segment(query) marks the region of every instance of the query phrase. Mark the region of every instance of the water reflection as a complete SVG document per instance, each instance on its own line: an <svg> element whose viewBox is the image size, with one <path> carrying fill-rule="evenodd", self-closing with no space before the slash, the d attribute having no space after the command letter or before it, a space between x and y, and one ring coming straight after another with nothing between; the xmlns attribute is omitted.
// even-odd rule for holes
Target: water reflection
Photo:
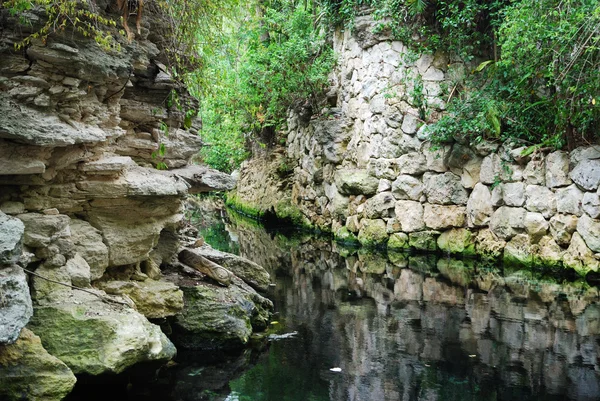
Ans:
<svg viewBox="0 0 600 401"><path fill-rule="evenodd" d="M230 384L236 398L243 400L598 400L600 396L599 346L600 334L600 308L597 289L582 283L561 284L520 271L502 276L498 270L473 262L420 255L359 253L346 255L328 241L304 238L291 241L239 223L235 228L240 253L270 269L278 277L274 295L280 321L285 322L282 331L299 331L296 338L272 344L254 367ZM341 367L341 373L330 372L331 367Z"/></svg>

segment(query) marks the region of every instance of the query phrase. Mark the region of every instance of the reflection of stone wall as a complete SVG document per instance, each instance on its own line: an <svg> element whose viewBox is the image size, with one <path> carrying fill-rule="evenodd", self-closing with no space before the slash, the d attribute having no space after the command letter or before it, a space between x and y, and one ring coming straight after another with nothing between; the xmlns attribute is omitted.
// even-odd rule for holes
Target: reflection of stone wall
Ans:
<svg viewBox="0 0 600 401"><path fill-rule="evenodd" d="M286 318L292 330L308 327L313 338L307 352L322 355L334 366L341 367L345 380L331 380L334 399L428 400L461 400L477 385L482 394L498 394L498 398L507 399L529 394L553 395L581 400L595 400L600 391L599 359L600 311L598 288L583 288L576 284L559 284L532 278L522 271L503 277L499 273L468 262L445 258L439 259L418 255L362 253L343 257L333 243L307 239L288 241L251 228L235 227L241 254L262 264L280 277L276 288L281 320Z"/></svg>
<svg viewBox="0 0 600 401"><path fill-rule="evenodd" d="M291 200L314 226L331 231L343 240L357 240L366 245L383 244L429 250L439 249L453 253L476 253L503 256L507 261L521 263L563 264L585 274L600 267L600 199L598 193L600 181L600 147L579 148L569 154L562 151L521 156L525 147L518 144L482 142L472 146L460 142L432 147L427 125L436 120L443 111L450 94L465 74L465 65L443 53L414 55L400 42L369 34L375 24L367 17L360 17L353 34L348 30L334 38L334 46L339 58L339 66L331 77L338 103L307 123L292 111L288 121L287 154L291 164L295 164ZM260 178L272 173L256 172L252 162L241 175L239 190L241 200L252 204L264 201L265 186L278 186Z"/></svg>

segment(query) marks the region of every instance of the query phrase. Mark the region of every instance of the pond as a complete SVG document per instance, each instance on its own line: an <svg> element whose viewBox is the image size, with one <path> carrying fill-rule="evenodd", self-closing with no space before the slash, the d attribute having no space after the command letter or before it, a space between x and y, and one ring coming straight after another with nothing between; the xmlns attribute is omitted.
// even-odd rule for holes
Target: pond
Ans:
<svg viewBox="0 0 600 401"><path fill-rule="evenodd" d="M276 315L269 331L253 341L256 345L237 355L180 354L175 364L160 370L154 377L132 371L109 395L104 384L93 393L103 400L242 400L246 401L397 400L600 400L600 302L598 289L584 282L566 281L541 272L511 270L473 260L461 260L432 255L357 251L341 247L329 239L266 230L252 222L224 214L201 228L208 242L224 250L238 253L262 265L270 271L275 285L270 295L275 304Z"/></svg>

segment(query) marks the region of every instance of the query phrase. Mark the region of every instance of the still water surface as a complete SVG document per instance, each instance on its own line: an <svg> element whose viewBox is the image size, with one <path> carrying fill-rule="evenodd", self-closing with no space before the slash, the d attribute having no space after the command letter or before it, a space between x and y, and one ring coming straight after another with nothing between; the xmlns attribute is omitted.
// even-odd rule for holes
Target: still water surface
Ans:
<svg viewBox="0 0 600 401"><path fill-rule="evenodd" d="M160 371L154 378L131 373L126 381L127 395L103 396L102 400L242 400L246 401L405 400L449 401L458 400L600 400L600 302L598 289L581 282L558 282L535 272L507 271L477 262L421 255L354 252L339 247L329 240L307 237L289 237L277 232L270 232L237 218L213 221L203 231L207 241L216 247L241 254L269 269L276 283L271 294L276 310L269 340L255 341L259 345L240 354L213 356L185 354L178 356L178 365Z"/></svg>

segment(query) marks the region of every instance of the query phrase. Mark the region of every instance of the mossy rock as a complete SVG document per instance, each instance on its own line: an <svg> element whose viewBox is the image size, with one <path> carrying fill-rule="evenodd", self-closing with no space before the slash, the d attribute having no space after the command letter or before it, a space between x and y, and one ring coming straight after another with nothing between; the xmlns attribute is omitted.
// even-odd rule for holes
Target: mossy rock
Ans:
<svg viewBox="0 0 600 401"><path fill-rule="evenodd" d="M405 249L409 247L409 238L407 234L400 232L391 234L388 240L387 245L388 250L398 250Z"/></svg>
<svg viewBox="0 0 600 401"><path fill-rule="evenodd" d="M142 315L136 311L120 305L106 303L89 294L77 292L77 298L72 301L34 307L34 315L28 326L39 335L45 348L50 353L66 363L75 374L86 374L97 375L105 373L119 373L140 362L155 361L168 361L176 355L176 349L159 327L151 323Z"/></svg>
<svg viewBox="0 0 600 401"><path fill-rule="evenodd" d="M383 246L388 240L388 235L386 229L386 225L384 221L380 219L363 219L361 223L361 228L358 235L358 240L362 246L369 247Z"/></svg>
<svg viewBox="0 0 600 401"><path fill-rule="evenodd" d="M227 287L222 287L205 283L190 287L183 287L185 309L177 316L173 325L173 340L178 347L196 350L225 349L233 349L243 347L249 340L254 328L260 331L266 327L273 306L272 302L261 296L248 286L237 282Z"/></svg>
<svg viewBox="0 0 600 401"><path fill-rule="evenodd" d="M518 234L509 241L504 248L503 257L503 261L506 266L532 266L534 263L533 253L529 237L525 234Z"/></svg>
<svg viewBox="0 0 600 401"><path fill-rule="evenodd" d="M42 345L40 338L28 329L23 329L17 341L13 344L0 346L0 399L8 401L26 400L31 401L42 401L61 400L72 390L76 382L74 374L62 361L48 353Z"/></svg>
<svg viewBox="0 0 600 401"><path fill-rule="evenodd" d="M360 262L360 269L363 273L372 274L383 274L386 272L387 262L387 258L377 253L374 253L364 249L360 249L358 253L358 258Z"/></svg>
<svg viewBox="0 0 600 401"><path fill-rule="evenodd" d="M452 254L459 254L467 256L475 255L475 243L473 234L468 229L462 228L455 228L444 232L438 237L437 244L440 250Z"/></svg>
<svg viewBox="0 0 600 401"><path fill-rule="evenodd" d="M337 230L334 237L336 241L336 242L347 245L358 245L359 243L357 236L353 233L346 227L341 227L341 228Z"/></svg>
<svg viewBox="0 0 600 401"><path fill-rule="evenodd" d="M415 249L425 251L437 251L437 238L439 235L439 231L421 231L417 232L409 233L409 246Z"/></svg>
<svg viewBox="0 0 600 401"><path fill-rule="evenodd" d="M277 218L290 221L294 226L302 227L307 228L312 228L310 221L305 217L298 207L291 202L291 200L286 198L281 200L276 204L274 209L276 214Z"/></svg>

